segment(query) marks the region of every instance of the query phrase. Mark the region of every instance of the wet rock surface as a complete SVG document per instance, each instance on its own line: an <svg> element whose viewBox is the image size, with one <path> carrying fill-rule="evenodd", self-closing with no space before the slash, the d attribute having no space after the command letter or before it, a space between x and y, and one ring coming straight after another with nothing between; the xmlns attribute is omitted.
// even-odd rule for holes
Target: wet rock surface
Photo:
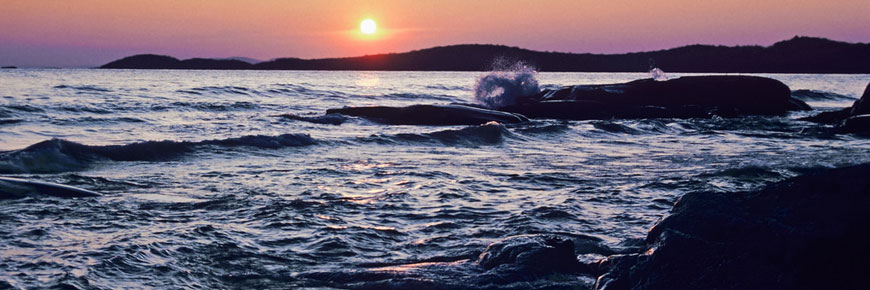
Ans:
<svg viewBox="0 0 870 290"><path fill-rule="evenodd" d="M540 94L522 100L516 104L499 108L500 110L522 114L531 118L573 119L578 120L620 118L705 118L714 115L725 117L733 117L747 115L774 115L793 110L805 110L809 108L804 102L791 96L791 92L785 84L769 78L750 76L691 76L663 81L644 79L619 84L585 85L568 86L557 90L544 90Z"/></svg>
<svg viewBox="0 0 870 290"><path fill-rule="evenodd" d="M657 224L649 233L644 250L639 254L610 256L599 263L601 273L595 289L864 289L865 278L870 272L870 237L867 233L866 223L870 217L870 179L865 177L870 170L870 163L797 177L767 187L759 191L727 193L699 192L686 194L675 204L672 214Z"/></svg>
<svg viewBox="0 0 870 290"><path fill-rule="evenodd" d="M574 242L554 235L524 235L512 237L490 245L480 256L477 263L486 270L516 271L532 274L538 274L554 272L571 273L578 271L580 265L574 255Z"/></svg>
<svg viewBox="0 0 870 290"><path fill-rule="evenodd" d="M378 123L394 125L478 125L493 121L501 123L518 123L528 121L526 117L517 114L486 109L468 105L454 104L446 105L415 105L403 107L374 106L368 107L349 107L327 110L327 115L334 114L362 117Z"/></svg>

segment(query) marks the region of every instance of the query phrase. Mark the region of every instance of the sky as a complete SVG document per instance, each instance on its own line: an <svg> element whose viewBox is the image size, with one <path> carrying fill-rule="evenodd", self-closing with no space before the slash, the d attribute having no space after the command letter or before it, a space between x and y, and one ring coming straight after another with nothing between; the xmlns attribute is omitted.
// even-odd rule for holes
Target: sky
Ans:
<svg viewBox="0 0 870 290"><path fill-rule="evenodd" d="M126 56L144 53L164 54L183 59L195 57L221 58L241 56L264 60L282 57L318 58L356 56L381 53L402 52L436 46L473 43L500 44L536 50L583 53L619 53L664 49L693 44L736 45L767 45L799 35L821 37L850 42L870 42L870 4L865 0L800 0L778 1L750 0L470 0L406 0L384 1L319 0L314 1L270 0L231 1L227 0L0 0L0 66L39 67L95 67ZM378 30L373 36L360 33L359 22L370 18L377 22Z"/></svg>

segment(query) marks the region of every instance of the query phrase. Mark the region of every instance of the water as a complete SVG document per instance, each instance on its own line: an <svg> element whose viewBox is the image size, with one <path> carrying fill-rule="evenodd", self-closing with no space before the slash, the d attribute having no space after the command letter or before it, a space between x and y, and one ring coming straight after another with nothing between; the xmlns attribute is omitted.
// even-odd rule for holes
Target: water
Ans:
<svg viewBox="0 0 870 290"><path fill-rule="evenodd" d="M413 269L434 285L447 285L447 280L476 281L479 270L450 266L476 257L492 242L520 234L555 234L571 239L593 239L614 250L645 236L647 229L666 214L676 199L686 192L747 190L817 169L870 162L870 142L865 136L830 134L823 126L795 120L809 112L776 117L581 121L536 120L526 124L438 127L380 125L354 118L342 125L316 124L272 117L279 114L318 115L329 108L366 105L406 105L473 101L479 72L390 72L4 70L0 72L0 151L0 175L68 184L103 193L103 197L72 199L36 196L0 201L0 287L41 288L60 285L81 288L214 288L373 287ZM809 103L824 110L850 105L870 80L868 75L777 75L768 75L798 89L836 93L847 97ZM534 79L541 88L555 88L563 85L620 82L649 77L647 73L538 73ZM495 287L548 286L552 279L525 284L486 284ZM561 283L589 286L588 277L562 278ZM448 262L436 271L409 265Z"/></svg>

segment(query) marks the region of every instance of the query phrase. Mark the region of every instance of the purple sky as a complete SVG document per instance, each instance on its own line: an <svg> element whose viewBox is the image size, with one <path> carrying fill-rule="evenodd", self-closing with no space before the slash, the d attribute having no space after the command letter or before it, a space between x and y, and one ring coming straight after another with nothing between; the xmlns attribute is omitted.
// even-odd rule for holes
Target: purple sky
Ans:
<svg viewBox="0 0 870 290"><path fill-rule="evenodd" d="M166 54L180 58L245 56L265 60L280 57L320 58L406 51L442 45L469 43L501 44L543 51L614 53L663 49L696 43L730 45L767 45L799 35L821 37L850 42L870 42L870 4L865 0L803 0L775 1L741 0L693 1L583 0L523 1L514 0L368 1L337 0L313 1L262 0L256 1L198 0L164 0L142 1L107 0L0 0L0 65L14 65L24 67L86 67L97 66L122 57L142 53ZM358 24L366 18L378 22L378 32L373 35L361 35Z"/></svg>

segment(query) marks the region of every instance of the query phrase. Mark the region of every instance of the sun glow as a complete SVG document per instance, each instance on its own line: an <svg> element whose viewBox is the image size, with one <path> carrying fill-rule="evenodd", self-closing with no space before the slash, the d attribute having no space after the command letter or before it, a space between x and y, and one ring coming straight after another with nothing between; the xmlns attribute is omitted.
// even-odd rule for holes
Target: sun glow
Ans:
<svg viewBox="0 0 870 290"><path fill-rule="evenodd" d="M377 31L377 26L375 21L371 19L366 19L362 21L360 25L360 29L363 34L373 34Z"/></svg>

